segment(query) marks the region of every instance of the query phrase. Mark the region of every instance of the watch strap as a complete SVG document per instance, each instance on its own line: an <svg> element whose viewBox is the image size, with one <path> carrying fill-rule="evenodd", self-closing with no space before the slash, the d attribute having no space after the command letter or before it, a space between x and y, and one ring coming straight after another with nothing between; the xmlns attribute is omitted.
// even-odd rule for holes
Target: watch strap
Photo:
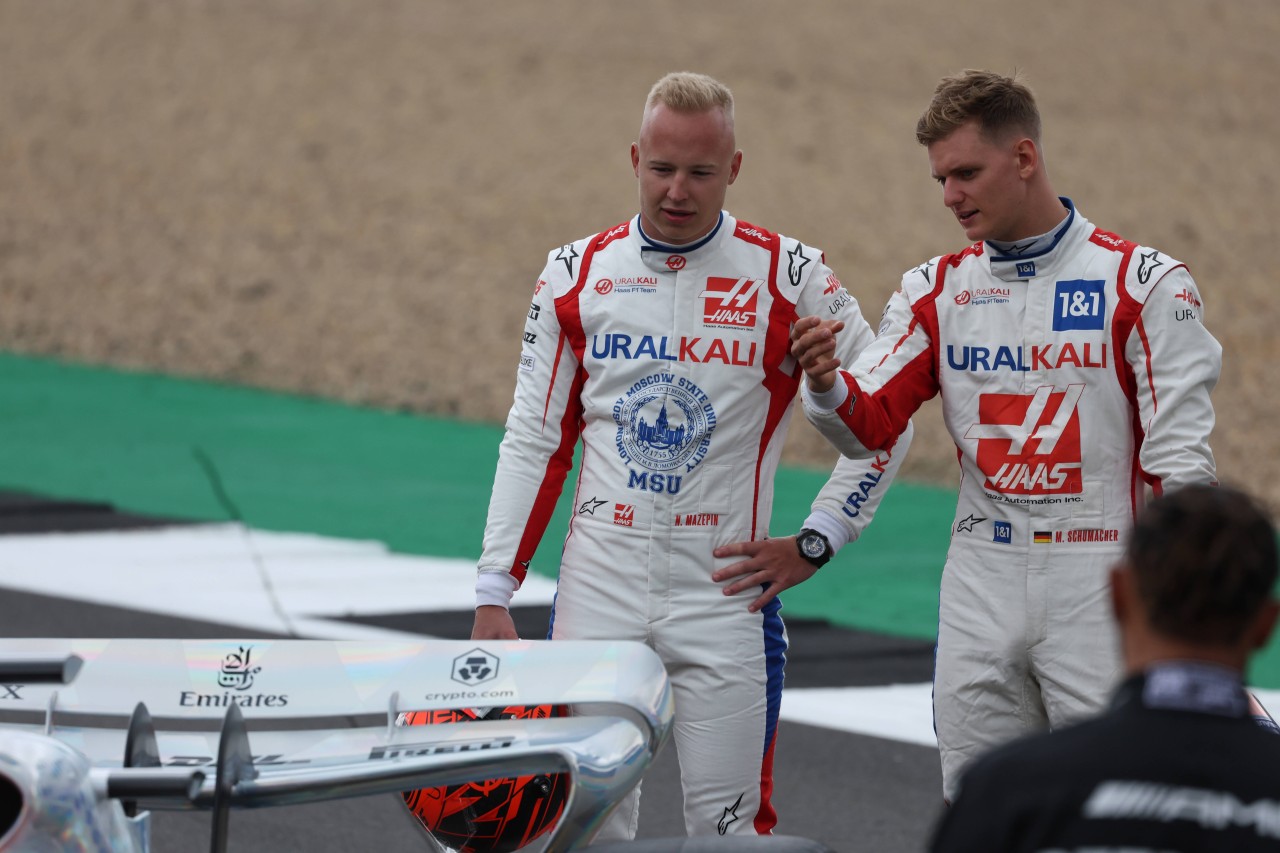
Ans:
<svg viewBox="0 0 1280 853"><path fill-rule="evenodd" d="M802 558L819 568L825 565L833 555L833 550L827 537L819 531L812 528L802 528L796 535L797 548ZM808 540L816 540L821 541L822 549L821 553L812 554L807 551L804 543Z"/></svg>

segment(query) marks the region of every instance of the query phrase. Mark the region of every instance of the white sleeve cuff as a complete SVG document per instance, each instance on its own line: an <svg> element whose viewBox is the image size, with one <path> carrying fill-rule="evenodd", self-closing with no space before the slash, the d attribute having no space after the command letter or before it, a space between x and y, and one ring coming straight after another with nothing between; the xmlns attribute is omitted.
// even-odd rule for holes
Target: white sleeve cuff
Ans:
<svg viewBox="0 0 1280 853"><path fill-rule="evenodd" d="M849 388L843 372L839 372L833 387L824 392L814 392L810 387L807 379L802 384L804 400L811 409L823 413L829 413L838 409L848 396Z"/></svg>
<svg viewBox="0 0 1280 853"><path fill-rule="evenodd" d="M827 538L834 554L849 541L849 532L847 526L829 513L820 509L815 509L809 514L802 527L814 529Z"/></svg>
<svg viewBox="0 0 1280 853"><path fill-rule="evenodd" d="M508 573L499 571L484 571L478 573L476 585L476 606L494 605L508 609L513 595L519 584L515 577Z"/></svg>

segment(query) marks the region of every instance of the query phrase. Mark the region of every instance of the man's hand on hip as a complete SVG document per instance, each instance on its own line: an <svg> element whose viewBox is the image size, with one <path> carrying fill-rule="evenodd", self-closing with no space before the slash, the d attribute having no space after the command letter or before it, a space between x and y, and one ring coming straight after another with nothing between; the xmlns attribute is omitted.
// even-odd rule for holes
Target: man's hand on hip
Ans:
<svg viewBox="0 0 1280 853"><path fill-rule="evenodd" d="M484 605L476 608L474 624L471 636L471 640L519 640L512 617L507 609L496 605Z"/></svg>
<svg viewBox="0 0 1280 853"><path fill-rule="evenodd" d="M712 574L712 580L718 582L740 577L723 590L724 595L732 595L754 586L766 585L765 591L749 605L748 610L756 613L784 589L794 586L810 578L818 569L800 555L794 537L738 542L718 547L713 552L716 557L744 556L748 559L720 569Z"/></svg>

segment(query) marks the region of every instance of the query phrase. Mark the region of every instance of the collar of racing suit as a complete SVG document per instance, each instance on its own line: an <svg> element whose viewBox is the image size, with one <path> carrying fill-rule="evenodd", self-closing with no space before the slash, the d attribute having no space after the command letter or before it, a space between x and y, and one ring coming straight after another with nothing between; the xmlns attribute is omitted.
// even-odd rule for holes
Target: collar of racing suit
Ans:
<svg viewBox="0 0 1280 853"><path fill-rule="evenodd" d="M685 268L716 252L720 244L720 238L726 234L732 234L734 229L734 220L727 212L722 210L715 226L706 236L692 243L681 245L671 245L654 240L643 231L638 214L633 220L635 226L634 231L640 244L641 257L646 266L657 272L668 272ZM672 258L680 258L680 263L674 262Z"/></svg>
<svg viewBox="0 0 1280 853"><path fill-rule="evenodd" d="M1060 259L1073 253L1076 240L1091 233L1093 226L1076 212L1075 206L1069 198L1059 197L1067 212L1065 220L1050 232L1015 243L1007 243L991 241L986 242L986 254L992 275L1004 281L1023 281L1042 275L1053 268Z"/></svg>

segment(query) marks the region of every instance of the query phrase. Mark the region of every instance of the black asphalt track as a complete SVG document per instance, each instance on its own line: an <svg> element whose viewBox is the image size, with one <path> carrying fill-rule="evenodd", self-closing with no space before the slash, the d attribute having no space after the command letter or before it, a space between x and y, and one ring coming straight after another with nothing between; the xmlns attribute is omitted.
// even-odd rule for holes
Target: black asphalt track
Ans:
<svg viewBox="0 0 1280 853"><path fill-rule="evenodd" d="M940 809L940 773L935 749L783 721L775 759L775 804L780 816L777 832L810 838L847 853L905 853L922 850ZM232 814L229 850L257 853L302 853L306 851L421 851L427 848L397 798L385 796L281 808L237 811ZM919 682L929 679L932 663L929 644L834 628L824 623L796 621L788 625L791 643L787 677L788 687L846 686ZM0 637L271 638L244 629L74 601L0 588ZM644 777L639 838L656 838L683 835L678 776L673 747L667 747ZM210 814L198 812L155 812L152 850L158 853L209 849ZM70 503L60 520L54 510L26 508L26 524L19 524L0 499L3 532L112 527L110 508ZM466 637L470 614L435 614L433 636ZM530 607L518 614L522 635L536 637L546 624L546 612ZM364 618L360 621L404 630L425 624L423 614ZM147 519L129 518L126 526L145 524Z"/></svg>

